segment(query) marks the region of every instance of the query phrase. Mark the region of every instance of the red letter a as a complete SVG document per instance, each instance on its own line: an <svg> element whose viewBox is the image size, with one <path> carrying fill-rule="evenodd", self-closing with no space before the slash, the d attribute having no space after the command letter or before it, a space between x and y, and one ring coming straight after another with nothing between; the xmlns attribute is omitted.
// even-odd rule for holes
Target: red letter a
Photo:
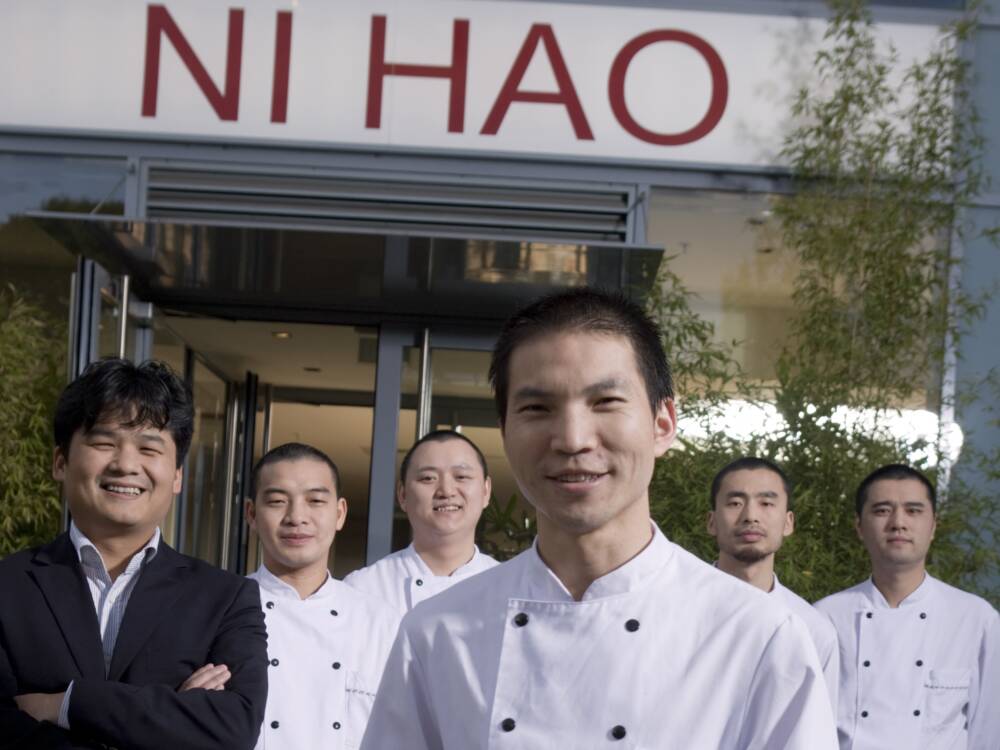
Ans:
<svg viewBox="0 0 1000 750"><path fill-rule="evenodd" d="M481 130L482 135L496 135L512 101L558 104L562 104L566 109L577 138L581 140L594 140L593 136L552 29L549 24L534 24L529 31L515 61ZM519 86L541 40L544 44L546 52L558 86L558 92L520 91Z"/></svg>
<svg viewBox="0 0 1000 750"><path fill-rule="evenodd" d="M167 37L199 87L220 119L226 121L235 121L238 116L243 34L243 9L230 9L229 18L226 71L224 93L219 91L182 33L165 7L161 5L150 5L148 9L147 24L146 53L143 88L142 117L156 117L160 56L160 45L161 33Z"/></svg>

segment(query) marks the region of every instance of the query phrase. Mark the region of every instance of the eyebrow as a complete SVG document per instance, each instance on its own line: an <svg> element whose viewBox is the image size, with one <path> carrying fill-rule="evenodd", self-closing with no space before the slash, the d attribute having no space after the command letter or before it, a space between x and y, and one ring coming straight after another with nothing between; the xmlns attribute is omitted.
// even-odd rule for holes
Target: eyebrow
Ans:
<svg viewBox="0 0 1000 750"><path fill-rule="evenodd" d="M443 470L452 469L469 469L473 468L473 464L464 461L444 468ZM434 465L424 465L416 468L415 471L418 473L426 471L433 471L435 472L442 471L442 468Z"/></svg>
<svg viewBox="0 0 1000 750"><path fill-rule="evenodd" d="M582 391L588 395L620 389L625 389L627 382L624 378L611 377L596 382L585 387ZM552 396L552 391L542 388L531 386L525 386L515 391L514 398L519 399L546 398Z"/></svg>
<svg viewBox="0 0 1000 750"><path fill-rule="evenodd" d="M263 490L263 494L281 494L286 495L291 494L288 490L278 487L268 487ZM306 490L307 493L318 493L331 494L332 492L328 487L318 486Z"/></svg>

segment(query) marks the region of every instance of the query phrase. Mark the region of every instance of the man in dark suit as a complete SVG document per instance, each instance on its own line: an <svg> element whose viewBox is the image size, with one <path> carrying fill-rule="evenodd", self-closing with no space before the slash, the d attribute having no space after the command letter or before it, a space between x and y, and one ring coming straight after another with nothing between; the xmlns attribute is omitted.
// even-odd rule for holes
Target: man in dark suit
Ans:
<svg viewBox="0 0 1000 750"><path fill-rule="evenodd" d="M257 584L175 552L160 539L159 527L181 487L181 466L193 433L193 407L189 390L167 366L152 362L137 366L123 360L103 360L92 365L63 392L56 409L53 476L60 481L73 519L70 530L45 546L11 555L0 566L0 748L168 748L172 750L253 748L260 728L267 694L266 635Z"/></svg>

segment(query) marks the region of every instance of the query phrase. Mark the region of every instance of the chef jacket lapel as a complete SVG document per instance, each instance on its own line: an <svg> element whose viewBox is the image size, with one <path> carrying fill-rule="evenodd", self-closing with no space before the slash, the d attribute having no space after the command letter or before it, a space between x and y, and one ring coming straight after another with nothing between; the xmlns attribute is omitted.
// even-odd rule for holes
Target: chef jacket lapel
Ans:
<svg viewBox="0 0 1000 750"><path fill-rule="evenodd" d="M896 608L891 608L871 580L867 582L867 603L855 614L858 639L856 672L858 676L857 687L855 747L921 747L925 705L925 676L924 659L928 652L927 578L923 585Z"/></svg>
<svg viewBox="0 0 1000 750"><path fill-rule="evenodd" d="M325 750L338 750L347 746L347 730L352 728L348 716L347 685L351 672L358 668L341 651L347 644L356 644L361 634L349 632L348 618L333 593L334 587L329 578L322 588L306 600L301 600L295 590L262 566L254 577L261 586L265 620L268 634L269 690L259 748L298 748L321 744ZM315 737L317 725L322 727L323 736ZM319 704L322 716L315 715ZM317 701L317 693L322 695L322 701Z"/></svg>
<svg viewBox="0 0 1000 750"><path fill-rule="evenodd" d="M663 747L662 738L643 738L643 718L637 714L635 665L641 663L640 654L649 649L648 639L655 637L657 611L662 604L642 595L642 589L669 560L669 544L657 531L649 547L626 565L594 582L580 601L576 603L534 550L522 589L531 594L531 599L509 599L502 639L498 680L491 714L488 748L599 746L613 739L615 748ZM566 727L566 736L554 735L552 727Z"/></svg>

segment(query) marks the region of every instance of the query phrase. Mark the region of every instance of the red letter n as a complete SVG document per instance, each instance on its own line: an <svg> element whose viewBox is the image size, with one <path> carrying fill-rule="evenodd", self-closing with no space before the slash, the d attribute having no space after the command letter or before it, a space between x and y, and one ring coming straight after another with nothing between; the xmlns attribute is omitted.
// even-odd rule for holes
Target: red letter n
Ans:
<svg viewBox="0 0 1000 750"><path fill-rule="evenodd" d="M243 9L229 9L229 20L224 94L216 87L211 78L165 7L161 5L150 5L148 9L145 70L143 86L142 117L156 117L160 56L161 33L167 37L199 87L220 119L224 121L235 121L238 117L243 31Z"/></svg>
<svg viewBox="0 0 1000 750"><path fill-rule="evenodd" d="M496 135L511 104L516 101L564 105L566 109L576 136L580 140L593 140L593 135L583 110L551 26L547 24L536 24L531 27L481 131L482 135ZM544 45L558 88L556 92L523 91L518 88L541 41Z"/></svg>
<svg viewBox="0 0 1000 750"><path fill-rule="evenodd" d="M372 21L366 123L366 128L379 128L381 123L383 85L384 77L390 75L421 77L444 78L450 81L448 132L463 132L468 50L469 20L454 20L452 46L452 61L450 66L444 66L389 63L385 61L386 16L374 14Z"/></svg>

